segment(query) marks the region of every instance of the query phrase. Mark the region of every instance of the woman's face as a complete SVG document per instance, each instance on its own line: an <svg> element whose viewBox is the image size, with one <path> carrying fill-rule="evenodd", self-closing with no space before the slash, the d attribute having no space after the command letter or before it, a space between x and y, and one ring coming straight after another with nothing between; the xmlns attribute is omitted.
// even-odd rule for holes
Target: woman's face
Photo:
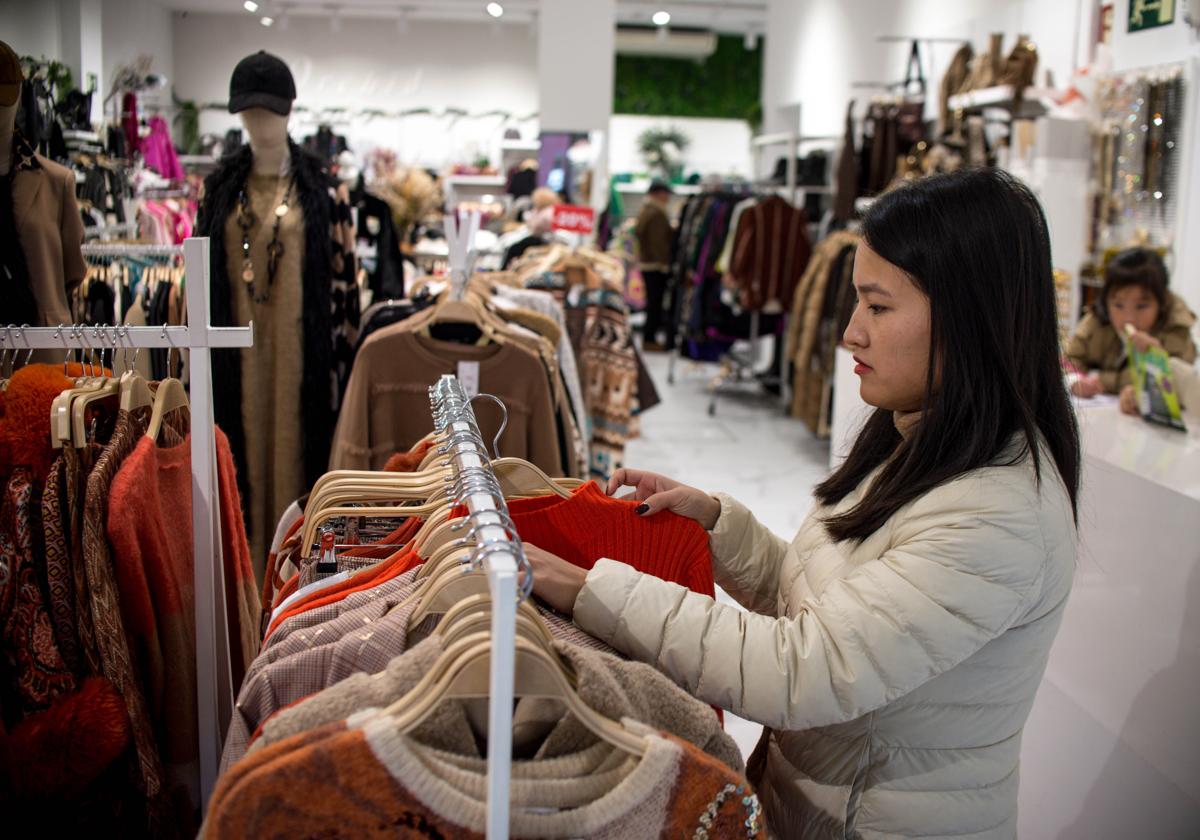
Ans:
<svg viewBox="0 0 1200 840"><path fill-rule="evenodd" d="M1132 285L1117 290L1109 294L1106 300L1107 309L1111 323L1120 335L1124 338L1126 325L1131 324L1141 332L1150 332L1158 320L1159 312L1159 305L1152 293L1142 286Z"/></svg>
<svg viewBox="0 0 1200 840"><path fill-rule="evenodd" d="M876 407L894 411L912 411L920 409L923 403L929 365L930 327L930 307L928 298L898 267L886 261L863 242L857 246L853 281L859 299L844 335L844 341L854 356L861 382L860 393L865 402Z"/></svg>

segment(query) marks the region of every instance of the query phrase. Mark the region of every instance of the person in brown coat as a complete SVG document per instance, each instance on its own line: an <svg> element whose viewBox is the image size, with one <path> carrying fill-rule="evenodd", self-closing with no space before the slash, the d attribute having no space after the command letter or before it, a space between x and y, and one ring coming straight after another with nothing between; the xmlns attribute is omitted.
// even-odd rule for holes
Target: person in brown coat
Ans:
<svg viewBox="0 0 1200 840"><path fill-rule="evenodd" d="M1159 254L1147 248L1130 248L1116 255L1106 268L1104 286L1097 308L1082 319L1064 348L1064 356L1082 375L1070 386L1073 394L1087 399L1101 393L1118 394L1131 380L1125 337L1127 326L1133 326L1138 346L1158 346L1171 356L1192 364L1198 355L1191 333L1197 318L1183 300L1169 291L1167 270Z"/></svg>
<svg viewBox="0 0 1200 840"><path fill-rule="evenodd" d="M664 182L655 180L651 185L637 217L635 230L638 246L640 268L646 289L645 323L643 333L645 350L660 350L664 349L657 339L664 315L664 302L671 262L672 227L666 209L672 194L670 186Z"/></svg>

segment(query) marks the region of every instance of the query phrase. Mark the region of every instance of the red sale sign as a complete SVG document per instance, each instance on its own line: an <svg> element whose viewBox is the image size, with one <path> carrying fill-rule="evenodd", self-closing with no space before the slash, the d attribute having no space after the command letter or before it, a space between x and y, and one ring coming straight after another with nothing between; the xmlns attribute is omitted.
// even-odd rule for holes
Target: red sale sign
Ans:
<svg viewBox="0 0 1200 840"><path fill-rule="evenodd" d="M570 205L558 205L554 207L553 224L554 229L583 234L587 234L593 231L595 223L595 211L589 207Z"/></svg>

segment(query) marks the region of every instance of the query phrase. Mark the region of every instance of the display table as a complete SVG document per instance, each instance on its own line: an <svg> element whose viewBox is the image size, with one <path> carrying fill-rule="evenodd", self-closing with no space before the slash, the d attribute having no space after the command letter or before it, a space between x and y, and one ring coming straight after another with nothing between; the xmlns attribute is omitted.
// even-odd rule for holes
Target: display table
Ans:
<svg viewBox="0 0 1200 840"><path fill-rule="evenodd" d="M1080 513L1080 545L1073 590L1024 734L1021 770L1019 829L1020 837L1089 840L1196 837L1200 819L1200 437L1153 426L1108 406L1079 409L1084 458ZM831 457L843 456L868 408L860 401L849 352L838 349Z"/></svg>

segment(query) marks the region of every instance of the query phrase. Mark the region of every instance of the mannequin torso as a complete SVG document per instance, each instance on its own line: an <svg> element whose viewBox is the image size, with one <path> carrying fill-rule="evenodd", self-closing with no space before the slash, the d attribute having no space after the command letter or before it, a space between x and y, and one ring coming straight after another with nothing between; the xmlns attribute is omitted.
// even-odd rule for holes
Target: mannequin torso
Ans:
<svg viewBox="0 0 1200 840"><path fill-rule="evenodd" d="M17 105L0 106L0 176L7 175L11 167L12 146L15 128Z"/></svg>

